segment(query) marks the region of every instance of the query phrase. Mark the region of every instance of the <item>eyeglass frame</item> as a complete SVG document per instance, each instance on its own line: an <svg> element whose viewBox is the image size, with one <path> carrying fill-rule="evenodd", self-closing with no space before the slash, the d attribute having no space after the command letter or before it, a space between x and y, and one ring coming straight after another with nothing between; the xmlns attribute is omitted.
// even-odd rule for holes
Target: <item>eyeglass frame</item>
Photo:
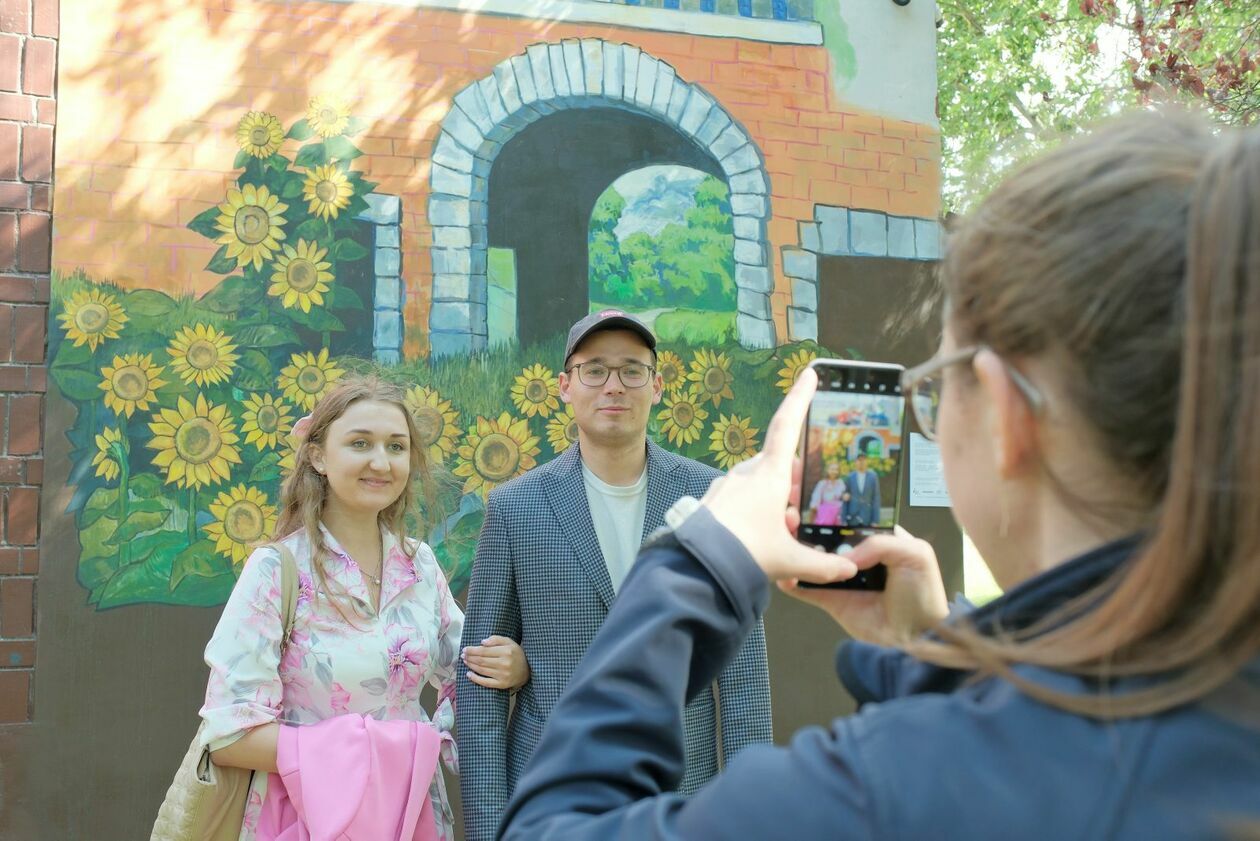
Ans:
<svg viewBox="0 0 1260 841"><path fill-rule="evenodd" d="M916 398L918 386L928 378L954 365L971 362L979 352L992 349L984 344L976 344L952 352L943 356L937 356L903 372L900 378L902 393L907 395L912 413L924 437L931 441L937 441L935 424L926 423L918 407ZM1029 404L1034 414L1040 414L1045 410L1046 398L1025 375L995 352L1007 373Z"/></svg>
<svg viewBox="0 0 1260 841"><path fill-rule="evenodd" d="M595 360L586 362L576 363L564 369L564 373L569 374L576 370L578 381L583 385L589 388L600 388L607 384L615 370L619 382L624 388L633 389L646 387L652 382L652 378L657 372L656 366L637 362L632 362L616 366L609 365ZM600 365L607 369L608 375L598 384L592 385L582 380L581 367L590 364ZM641 366L648 370L648 377L643 384L633 386L626 383L622 377L622 369L635 366Z"/></svg>

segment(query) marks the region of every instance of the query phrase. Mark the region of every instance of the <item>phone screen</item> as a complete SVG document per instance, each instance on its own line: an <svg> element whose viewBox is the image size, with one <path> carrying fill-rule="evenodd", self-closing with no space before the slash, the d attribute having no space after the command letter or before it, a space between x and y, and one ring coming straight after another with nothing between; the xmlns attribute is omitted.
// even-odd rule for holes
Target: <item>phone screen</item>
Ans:
<svg viewBox="0 0 1260 841"><path fill-rule="evenodd" d="M900 389L900 366L835 362L813 364L819 375L819 388L810 406L801 452L803 465L800 506L801 522L798 534L800 541L832 551L846 551L872 532L890 530L896 522L900 490L901 461L903 450L905 401Z"/></svg>

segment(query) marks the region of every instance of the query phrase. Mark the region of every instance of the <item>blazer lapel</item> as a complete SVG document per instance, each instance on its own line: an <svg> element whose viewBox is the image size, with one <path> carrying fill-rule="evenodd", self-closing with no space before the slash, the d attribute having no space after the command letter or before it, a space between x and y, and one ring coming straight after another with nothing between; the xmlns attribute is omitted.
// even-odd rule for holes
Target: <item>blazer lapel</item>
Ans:
<svg viewBox="0 0 1260 841"><path fill-rule="evenodd" d="M578 445L575 444L557 458L545 484L546 495L560 525L568 539L583 571L600 597L606 609L610 608L615 596L612 584L593 523L585 488Z"/></svg>
<svg viewBox="0 0 1260 841"><path fill-rule="evenodd" d="M678 471L679 459L649 440L648 445L648 479L644 523L641 541L645 541L648 536L664 525L664 514L686 491L686 476L682 471Z"/></svg>

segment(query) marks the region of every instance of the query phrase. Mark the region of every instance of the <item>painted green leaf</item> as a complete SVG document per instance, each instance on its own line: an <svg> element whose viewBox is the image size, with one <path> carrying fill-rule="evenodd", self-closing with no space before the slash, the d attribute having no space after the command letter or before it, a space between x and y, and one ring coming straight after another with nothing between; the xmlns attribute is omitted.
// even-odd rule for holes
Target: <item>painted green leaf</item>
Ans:
<svg viewBox="0 0 1260 841"><path fill-rule="evenodd" d="M164 495L164 484L161 478L153 474L145 473L132 475L130 482L130 491L132 496L143 499L148 499Z"/></svg>
<svg viewBox="0 0 1260 841"><path fill-rule="evenodd" d="M285 179L281 192L281 197L285 199L296 199L301 195L303 190L304 180L302 176L296 173L289 173Z"/></svg>
<svg viewBox="0 0 1260 841"><path fill-rule="evenodd" d="M342 321L322 308L313 308L309 313L303 312L299 309L289 309L285 311L291 319L318 332L337 332L346 329Z"/></svg>
<svg viewBox="0 0 1260 841"><path fill-rule="evenodd" d="M296 333L286 326L278 324L258 324L241 328L235 331L234 339L239 346L258 348L265 348L299 344L300 340Z"/></svg>
<svg viewBox="0 0 1260 841"><path fill-rule="evenodd" d="M335 136L324 141L327 155L330 160L349 161L359 157L363 154L349 139L343 136Z"/></svg>
<svg viewBox="0 0 1260 841"><path fill-rule="evenodd" d="M230 562L217 552L211 540L201 540L192 544L175 556L172 567L169 583L170 590L176 589L187 576L213 577L231 571Z"/></svg>
<svg viewBox="0 0 1260 841"><path fill-rule="evenodd" d="M327 225L323 220L313 217L305 221L299 225L295 232L295 237L307 240L310 242L328 238L328 229Z"/></svg>
<svg viewBox="0 0 1260 841"><path fill-rule="evenodd" d="M353 116L349 118L344 134L351 136L357 135L367 128L367 123L363 120Z"/></svg>
<svg viewBox="0 0 1260 841"><path fill-rule="evenodd" d="M218 286L200 299L198 305L217 313L231 314L255 305L264 293L263 284L238 275L225 278Z"/></svg>
<svg viewBox="0 0 1260 841"><path fill-rule="evenodd" d="M290 159L282 155L275 153L266 159L265 166L274 171L282 172L287 171Z"/></svg>
<svg viewBox="0 0 1260 841"><path fill-rule="evenodd" d="M295 122L286 135L288 138L303 141L307 140L314 135L308 120L304 118Z"/></svg>
<svg viewBox="0 0 1260 841"><path fill-rule="evenodd" d="M128 502L128 514L143 513L164 513L169 514L171 510L170 504L162 499L141 499Z"/></svg>
<svg viewBox="0 0 1260 841"><path fill-rule="evenodd" d="M173 312L177 303L168 295L157 290L145 289L139 289L126 294L123 304L125 310L129 316L142 316L150 318L164 318Z"/></svg>
<svg viewBox="0 0 1260 841"><path fill-rule="evenodd" d="M164 554L175 554L175 550L181 550L187 546L188 536L183 530L171 530L167 529L139 537L132 541L129 545L129 556L133 563L144 560L156 552Z"/></svg>
<svg viewBox="0 0 1260 841"><path fill-rule="evenodd" d="M365 306L361 298L354 290L343 284L334 284L330 292L329 301L330 307L337 309L364 309Z"/></svg>
<svg viewBox="0 0 1260 841"><path fill-rule="evenodd" d="M268 389L272 384L274 377L274 370L268 357L259 350L251 348L243 352L239 361L235 378L238 386L244 389L255 391Z"/></svg>
<svg viewBox="0 0 1260 841"><path fill-rule="evenodd" d="M232 258L227 256L228 245L222 245L206 266L206 270L219 274L228 274L236 270L238 263L236 258Z"/></svg>
<svg viewBox="0 0 1260 841"><path fill-rule="evenodd" d="M280 470L279 466L280 454L274 451L270 451L261 457L248 476L247 483L252 486L275 481L280 478Z"/></svg>
<svg viewBox="0 0 1260 841"><path fill-rule="evenodd" d="M304 145L299 152L295 160L295 166L302 168L311 168L315 166L326 164L328 161L328 154L323 141Z"/></svg>
<svg viewBox="0 0 1260 841"><path fill-rule="evenodd" d="M360 260L368 256L368 250L358 242L350 239L338 239L334 245L335 256L338 261L349 262Z"/></svg>
<svg viewBox="0 0 1260 841"><path fill-rule="evenodd" d="M241 150L237 154L234 160L233 167L235 169L239 169L246 166L248 164L252 157L248 152Z"/></svg>
<svg viewBox="0 0 1260 841"><path fill-rule="evenodd" d="M210 239L217 239L222 233L215 224L221 213L220 209L216 206L208 209L199 214L188 223L187 228Z"/></svg>
<svg viewBox="0 0 1260 841"><path fill-rule="evenodd" d="M104 394L99 387L102 378L99 374L75 368L63 367L53 367L50 372L60 391L66 398L77 401L91 401L99 398Z"/></svg>
<svg viewBox="0 0 1260 841"><path fill-rule="evenodd" d="M62 341L52 364L53 369L87 364L91 361L92 352L86 344L76 346L68 341Z"/></svg>
<svg viewBox="0 0 1260 841"><path fill-rule="evenodd" d="M118 489L111 487L102 487L95 490L89 498L79 516L78 522L81 532L87 530L105 514L110 513L117 517L117 509ZM104 534L112 534L112 528Z"/></svg>
<svg viewBox="0 0 1260 841"><path fill-rule="evenodd" d="M129 541L142 533L152 531L162 526L170 515L170 511L163 509L158 511L146 512L139 512L129 511L126 519L105 542L118 545Z"/></svg>

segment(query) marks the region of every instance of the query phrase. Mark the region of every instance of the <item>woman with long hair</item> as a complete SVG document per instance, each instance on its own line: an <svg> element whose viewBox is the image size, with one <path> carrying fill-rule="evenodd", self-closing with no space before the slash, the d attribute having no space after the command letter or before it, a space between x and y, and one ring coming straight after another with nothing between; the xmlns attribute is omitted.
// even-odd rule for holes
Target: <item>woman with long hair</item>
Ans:
<svg viewBox="0 0 1260 841"><path fill-rule="evenodd" d="M763 452L669 515L673 528L645 549L554 714L504 818L507 839L843 839L847 838L1192 839L1223 837L1260 822L1260 130L1223 130L1183 115L1145 112L1122 119L1040 157L1011 176L952 232L942 269L946 305L940 351L903 380L922 433L938 440L953 511L1007 592L981 609L949 608L932 547L903 534L871 537L845 556L798 544L799 473L793 455L817 377L806 371L771 422ZM788 747L750 747L692 799L667 794L683 769L681 709L728 662L768 601L770 583L825 610L854 638L837 656L839 677L862 706L855 715L797 733ZM884 592L799 589L798 583L842 580L878 562L888 567Z"/></svg>
<svg viewBox="0 0 1260 841"><path fill-rule="evenodd" d="M456 771L453 740L455 677L463 615L429 546L407 536L407 517L415 515L417 486L425 498L424 514L435 514L434 485L419 434L399 388L374 377L354 377L337 384L296 427L295 467L284 484L274 544L258 548L248 558L205 653L211 674L201 715L207 724L202 735L215 764L263 771L254 776L239 839L255 840L269 785L277 786L277 751L283 725L313 725L341 715L432 723L442 735L442 758ZM493 688L516 688L527 680L529 671L519 646L507 640L490 640L476 669L478 681ZM290 635L284 640L281 599L281 555L277 545L290 553L298 573L297 603ZM440 772L429 785L437 838L453 839L453 820ZM427 684L438 691L433 717L421 707L421 691Z"/></svg>

